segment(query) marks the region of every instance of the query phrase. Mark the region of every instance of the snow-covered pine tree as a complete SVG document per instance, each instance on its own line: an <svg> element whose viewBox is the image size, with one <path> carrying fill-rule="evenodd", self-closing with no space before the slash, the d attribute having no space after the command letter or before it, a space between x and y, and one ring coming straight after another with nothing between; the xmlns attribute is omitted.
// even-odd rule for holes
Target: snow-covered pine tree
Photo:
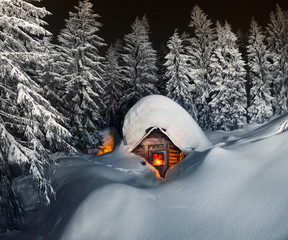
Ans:
<svg viewBox="0 0 288 240"><path fill-rule="evenodd" d="M191 19L189 25L193 31L193 36L189 39L190 44L186 46L186 50L189 56L189 63L188 67L191 81L195 86L195 92L193 92L193 101L197 108L198 114L198 122L200 126L204 129L209 129L209 116L210 112L208 103L211 99L209 94L210 92L210 88L209 79L207 74L209 66L211 54L213 48L212 46L215 39L215 30L212 26L212 22L202 10L198 5L195 5L191 13Z"/></svg>
<svg viewBox="0 0 288 240"><path fill-rule="evenodd" d="M269 53L265 44L264 43L264 36L262 33L261 29L256 21L252 19L250 27L250 32L248 40L247 52L248 68L248 78L251 86L250 90L249 99L248 113L249 123L263 123L268 120L273 116L272 101L271 90L270 88L272 80L271 69L271 64L268 59Z"/></svg>
<svg viewBox="0 0 288 240"><path fill-rule="evenodd" d="M32 183L38 193L38 201L47 206L50 202L50 198L54 196L54 191L46 177L53 162L48 155L49 152L66 150L73 153L75 150L69 143L71 135L63 126L64 122L58 111L52 107L48 101L41 96L41 88L34 79L34 67L38 62L42 62L46 54L38 51L41 47L43 37L52 35L42 27L46 23L41 19L50 13L43 8L35 7L30 1L14 0L8 1L0 1L0 49L1 53L0 60L0 134L1 176L0 189L1 202L0 200L2 220L7 223L0 227L3 232L7 228L12 229L16 227L18 220L22 221L23 217L23 210L18 202L11 183L14 177L20 177L30 175L32 178ZM17 172L17 176L12 173Z"/></svg>
<svg viewBox="0 0 288 240"><path fill-rule="evenodd" d="M268 49L271 54L270 60L272 61L272 69L273 77L272 86L273 106L274 114L278 115L288 110L288 13L282 10L278 4L276 7L276 12L271 12L270 17L270 21L267 28L267 41Z"/></svg>
<svg viewBox="0 0 288 240"><path fill-rule="evenodd" d="M43 89L43 95L51 104L54 107L64 116L68 116L68 112L65 108L65 103L63 97L65 90L65 84L63 80L63 76L61 74L63 66L62 61L63 58L58 50L58 45L51 43L51 37L45 37L43 40L42 52L45 53L45 62L40 65L36 70L36 75L38 79L39 83ZM68 122L67 118L64 119Z"/></svg>
<svg viewBox="0 0 288 240"><path fill-rule="evenodd" d="M105 96L104 98L107 111L106 109L105 121L107 126L114 126L120 129L122 115L120 115L119 103L123 94L124 86L122 78L120 71L119 62L119 57L120 55L116 48L112 44L108 49L106 55L106 59L104 68L105 72L104 77L106 84L105 89Z"/></svg>
<svg viewBox="0 0 288 240"><path fill-rule="evenodd" d="M169 53L165 57L166 61L165 66L167 70L164 76L168 81L166 87L167 96L172 99L176 102L180 104L183 108L187 110L190 115L195 119L197 119L197 111L192 98L192 92L194 92L193 86L189 83L190 79L188 78L189 74L189 70L187 66L188 56L184 52L182 43L182 39L181 39L178 34L176 30L168 42Z"/></svg>
<svg viewBox="0 0 288 240"><path fill-rule="evenodd" d="M8 229L16 229L24 223L24 218L25 214L24 210L22 206L19 202L15 193L12 183L11 178L7 177L10 175L8 168L9 164L6 157L5 157L0 148L0 233L4 232ZM4 129L3 125L0 122L0 129Z"/></svg>
<svg viewBox="0 0 288 240"><path fill-rule="evenodd" d="M137 17L132 26L132 32L124 37L123 53L122 51L121 56L123 63L123 67L122 69L124 82L125 84L125 89L121 103L123 113L125 114L132 105L137 101L143 97L147 95L158 93L158 91L155 86L156 86L158 80L157 76L156 57L156 51L153 49L152 44L149 40L149 25L146 16L143 16L142 20Z"/></svg>
<svg viewBox="0 0 288 240"><path fill-rule="evenodd" d="M169 50L167 47L167 44L163 43L162 43L158 50L157 55L157 60L156 65L158 70L157 71L158 79L159 79L156 86L160 94L165 95L166 93L166 86L167 80L164 76L166 71L166 66L165 68L164 64L166 61L165 56L168 54Z"/></svg>
<svg viewBox="0 0 288 240"><path fill-rule="evenodd" d="M69 17L66 21L66 27L60 33L58 37L62 59L58 61L62 69L60 73L61 77L60 81L65 81L66 91L63 98L67 104L66 108L69 112L70 125L73 138L73 144L82 149L94 148L102 144L102 139L99 133L100 128L103 126L104 122L101 109L104 109L103 96L103 88L105 83L103 77L103 62L104 58L99 55L99 48L105 46L104 40L97 35L102 24L97 21L100 16L94 13L92 3L87 0L79 1L78 6L75 6L76 12L70 12Z"/></svg>
<svg viewBox="0 0 288 240"><path fill-rule="evenodd" d="M213 92L212 95L212 100L209 104L211 108L211 123L213 123L212 129L233 130L242 127L246 122L246 102L245 79L246 72L244 68L244 62L236 44L237 39L235 35L231 30L230 26L226 21L223 27L218 21L216 24L217 39L215 43L215 48L211 58L210 69L210 73Z"/></svg>

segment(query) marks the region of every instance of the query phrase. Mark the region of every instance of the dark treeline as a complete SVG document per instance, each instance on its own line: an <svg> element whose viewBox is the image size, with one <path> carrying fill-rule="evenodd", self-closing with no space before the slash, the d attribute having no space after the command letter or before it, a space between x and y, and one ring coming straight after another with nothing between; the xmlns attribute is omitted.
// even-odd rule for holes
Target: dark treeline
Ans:
<svg viewBox="0 0 288 240"><path fill-rule="evenodd" d="M92 5L88 0L80 1L65 23L65 28L61 30L57 38L57 44L51 42L53 35L46 30L43 19L49 12L32 4L31 1L12 0L0 2L0 171L0 231L18 228L24 223L25 207L18 195L16 182L26 181L33 187L37 196L37 206L48 205L55 196L53 188L48 180L51 167L55 165L49 154L58 151L63 151L72 154L79 150L97 147L103 143L99 131L108 126L115 126L120 130L125 115L132 105L144 96L152 94L163 94L177 102L188 111L204 130L233 130L243 127L246 123L260 124L287 111L288 99L288 13L277 6L271 14L268 26L261 27L252 19L249 32L240 36L233 33L229 23L212 22L197 4L192 10L189 25L191 32L182 34L177 29L169 39L165 48L155 51L149 38L150 33L149 24L146 16L137 17L131 26L131 32L108 47L105 41L99 35L102 25L98 20L99 16L92 9Z"/></svg>

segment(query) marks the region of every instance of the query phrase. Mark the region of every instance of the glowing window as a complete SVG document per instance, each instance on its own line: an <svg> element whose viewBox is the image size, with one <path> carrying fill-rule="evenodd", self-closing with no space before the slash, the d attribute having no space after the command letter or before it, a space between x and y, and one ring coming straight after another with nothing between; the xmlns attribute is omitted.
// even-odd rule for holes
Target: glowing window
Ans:
<svg viewBox="0 0 288 240"><path fill-rule="evenodd" d="M154 153L153 156L153 165L155 166L159 166L164 165L163 153Z"/></svg>

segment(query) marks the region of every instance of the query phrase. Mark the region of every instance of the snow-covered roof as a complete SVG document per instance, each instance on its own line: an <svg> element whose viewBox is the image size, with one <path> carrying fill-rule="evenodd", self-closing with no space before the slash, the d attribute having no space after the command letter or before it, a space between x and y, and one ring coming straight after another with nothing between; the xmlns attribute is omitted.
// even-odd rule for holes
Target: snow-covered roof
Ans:
<svg viewBox="0 0 288 240"><path fill-rule="evenodd" d="M130 109L126 115L123 126L123 134L125 143L131 151L138 145L147 133L147 129L155 127L161 128L163 131L180 150L186 155L190 154L194 149L202 150L211 146L211 144L203 132L198 125L185 109L172 100L162 95L151 95L141 99Z"/></svg>

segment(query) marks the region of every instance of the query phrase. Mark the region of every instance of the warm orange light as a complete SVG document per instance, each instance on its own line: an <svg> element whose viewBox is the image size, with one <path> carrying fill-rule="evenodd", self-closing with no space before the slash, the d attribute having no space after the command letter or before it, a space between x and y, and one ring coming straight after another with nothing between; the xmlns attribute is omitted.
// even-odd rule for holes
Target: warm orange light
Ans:
<svg viewBox="0 0 288 240"><path fill-rule="evenodd" d="M153 165L156 166L164 165L163 156L163 154L161 153L157 153L153 154Z"/></svg>
<svg viewBox="0 0 288 240"><path fill-rule="evenodd" d="M156 165L163 165L163 160L155 159L157 160L154 160L153 164Z"/></svg>
<svg viewBox="0 0 288 240"><path fill-rule="evenodd" d="M99 155L100 155L111 152L114 150L114 139L113 134L110 133L110 138L113 140L105 142L104 143L103 147L100 148L98 153L96 154Z"/></svg>
<svg viewBox="0 0 288 240"><path fill-rule="evenodd" d="M162 179L162 177L160 175L158 170L156 169L155 168L156 173L156 177Z"/></svg>

